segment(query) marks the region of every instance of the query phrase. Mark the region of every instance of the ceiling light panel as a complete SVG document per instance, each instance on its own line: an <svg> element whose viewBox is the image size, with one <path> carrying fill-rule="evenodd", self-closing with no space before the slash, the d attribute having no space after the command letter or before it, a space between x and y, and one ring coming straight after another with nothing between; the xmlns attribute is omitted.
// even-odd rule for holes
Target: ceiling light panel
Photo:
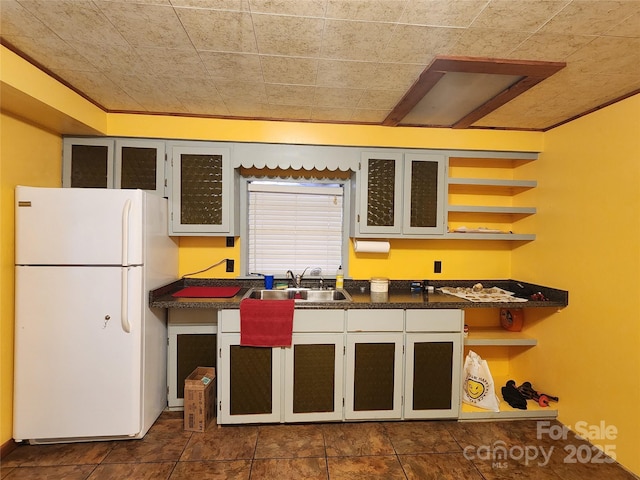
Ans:
<svg viewBox="0 0 640 480"><path fill-rule="evenodd" d="M459 120L522 79L522 76L512 75L501 75L477 73L453 72L447 72L425 96L416 105L402 120L402 125L413 124L447 126L453 125Z"/></svg>

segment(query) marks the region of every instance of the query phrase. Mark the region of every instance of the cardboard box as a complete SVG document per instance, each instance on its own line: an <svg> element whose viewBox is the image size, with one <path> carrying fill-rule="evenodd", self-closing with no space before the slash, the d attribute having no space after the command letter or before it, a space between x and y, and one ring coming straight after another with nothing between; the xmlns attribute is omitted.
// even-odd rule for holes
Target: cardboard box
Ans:
<svg viewBox="0 0 640 480"><path fill-rule="evenodd" d="M184 390L184 430L199 432L204 432L215 416L216 407L215 402L215 369L212 367L198 367L185 379Z"/></svg>

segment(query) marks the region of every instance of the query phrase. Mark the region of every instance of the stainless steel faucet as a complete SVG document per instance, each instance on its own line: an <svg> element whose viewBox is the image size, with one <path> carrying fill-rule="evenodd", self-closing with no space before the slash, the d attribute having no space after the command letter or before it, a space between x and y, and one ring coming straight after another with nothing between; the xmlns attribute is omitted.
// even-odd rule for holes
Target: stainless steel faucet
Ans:
<svg viewBox="0 0 640 480"><path fill-rule="evenodd" d="M304 275L308 269L310 267L306 267L302 273L303 274L294 275L294 273L290 270L289 269L286 273L286 278L291 277L293 284L294 288L301 288L301 283Z"/></svg>
<svg viewBox="0 0 640 480"><path fill-rule="evenodd" d="M298 284L298 281L296 277L292 271L290 270L289 269L286 273L286 277L288 278L291 277L293 284L294 287L299 288L297 284Z"/></svg>

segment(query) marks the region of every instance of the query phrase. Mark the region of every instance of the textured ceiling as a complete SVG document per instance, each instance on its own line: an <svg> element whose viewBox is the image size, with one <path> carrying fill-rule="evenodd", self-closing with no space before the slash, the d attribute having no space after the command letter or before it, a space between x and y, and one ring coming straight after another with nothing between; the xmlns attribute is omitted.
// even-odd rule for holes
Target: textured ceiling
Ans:
<svg viewBox="0 0 640 480"><path fill-rule="evenodd" d="M543 130L640 90L640 0L149 0L0 0L0 35L3 43L110 112L137 112L348 123L382 123L436 56L457 56L536 61L566 62L566 67L471 125L477 127Z"/></svg>

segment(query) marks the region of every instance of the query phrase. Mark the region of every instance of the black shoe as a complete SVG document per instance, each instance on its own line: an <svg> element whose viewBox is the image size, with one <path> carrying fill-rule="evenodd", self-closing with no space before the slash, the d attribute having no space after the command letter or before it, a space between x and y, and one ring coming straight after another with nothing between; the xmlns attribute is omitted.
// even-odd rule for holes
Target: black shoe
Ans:
<svg viewBox="0 0 640 480"><path fill-rule="evenodd" d="M527 409L527 400L519 391L515 386L515 381L509 380L503 388L501 389L504 400L513 408L525 410Z"/></svg>

